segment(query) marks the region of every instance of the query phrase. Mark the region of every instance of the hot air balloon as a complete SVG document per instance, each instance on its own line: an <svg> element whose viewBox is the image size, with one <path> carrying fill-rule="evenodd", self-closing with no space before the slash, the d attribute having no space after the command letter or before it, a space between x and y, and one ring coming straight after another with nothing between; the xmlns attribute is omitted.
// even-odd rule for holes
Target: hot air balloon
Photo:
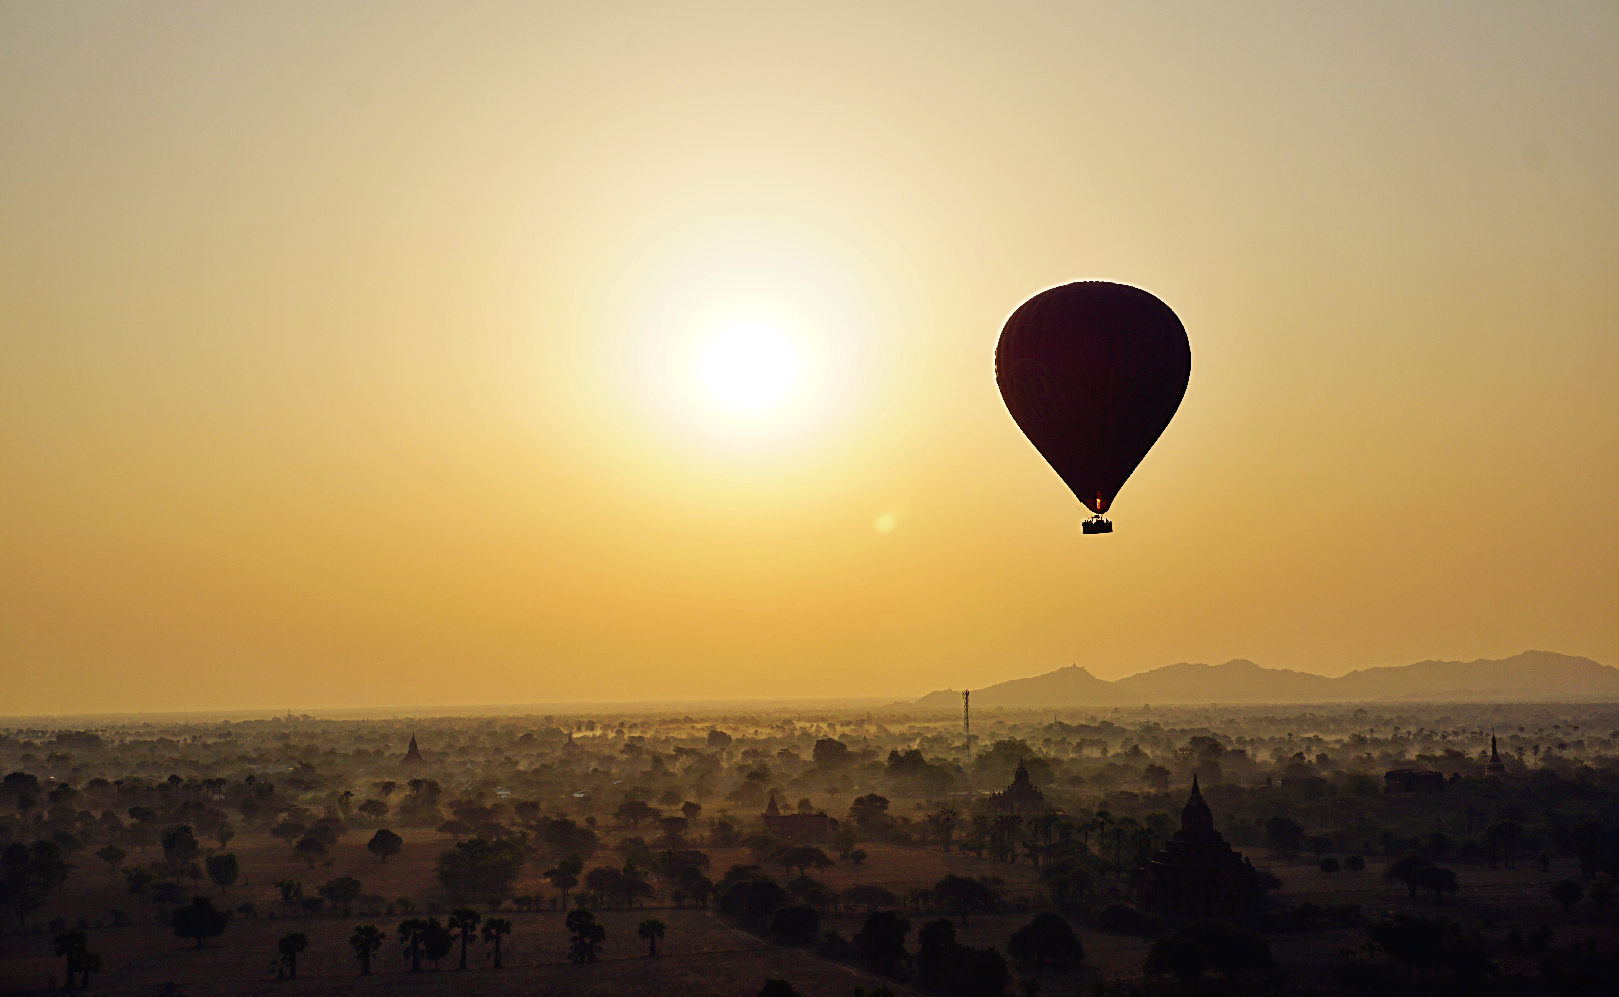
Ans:
<svg viewBox="0 0 1619 997"><path fill-rule="evenodd" d="M1082 525L1083 533L1112 533L1112 524L1101 516L1175 414L1189 382L1191 358L1187 334L1174 312L1154 295L1130 286L1104 282L1077 282L1045 290L1017 307L1004 326L996 350L996 377L1004 402L1017 425L1093 516Z"/></svg>

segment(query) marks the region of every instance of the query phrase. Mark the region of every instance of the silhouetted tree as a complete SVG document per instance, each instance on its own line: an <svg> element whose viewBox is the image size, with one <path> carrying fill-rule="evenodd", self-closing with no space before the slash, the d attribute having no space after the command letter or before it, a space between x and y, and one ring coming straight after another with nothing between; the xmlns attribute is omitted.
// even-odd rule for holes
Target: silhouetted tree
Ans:
<svg viewBox="0 0 1619 997"><path fill-rule="evenodd" d="M1563 906L1566 915L1571 913L1572 906L1582 898L1584 892L1581 886L1577 881L1570 879L1565 879L1552 886L1549 892L1556 901Z"/></svg>
<svg viewBox="0 0 1619 997"><path fill-rule="evenodd" d="M481 921L480 912L468 907L458 907L451 911L448 920L448 927L451 932L459 933L461 944L459 970L467 969L467 949L469 941Z"/></svg>
<svg viewBox="0 0 1619 997"><path fill-rule="evenodd" d="M860 931L852 938L864 958L878 966L890 966L905 955L905 939L910 929L910 922L888 911L879 911L869 914Z"/></svg>
<svg viewBox="0 0 1619 997"><path fill-rule="evenodd" d="M224 891L236 882L240 873L240 864L234 853L224 853L209 856L205 864L209 878Z"/></svg>
<svg viewBox="0 0 1619 997"><path fill-rule="evenodd" d="M414 973L419 971L422 954L422 942L427 923L423 918L409 918L398 924L397 933L399 940L405 944L405 956L410 962L410 972Z"/></svg>
<svg viewBox="0 0 1619 997"><path fill-rule="evenodd" d="M447 892L455 896L500 897L506 895L526 859L522 846L514 840L490 841L480 837L467 841L457 842L453 848L442 853L437 861L437 876Z"/></svg>
<svg viewBox="0 0 1619 997"><path fill-rule="evenodd" d="M283 964L287 967L289 979L296 979L297 963L298 956L307 948L308 942L306 935L300 932L292 932L283 936L278 942L278 950Z"/></svg>
<svg viewBox="0 0 1619 997"><path fill-rule="evenodd" d="M397 854L402 850L403 839L393 831L385 828L377 830L367 845L367 849L374 855L378 856L380 862L385 863L387 858Z"/></svg>
<svg viewBox="0 0 1619 997"><path fill-rule="evenodd" d="M1291 818L1276 815L1265 822L1266 843L1279 854L1286 857L1296 854L1304 840L1304 828Z"/></svg>
<svg viewBox="0 0 1619 997"><path fill-rule="evenodd" d="M231 912L218 910L206 897L194 897L190 904L175 910L171 917L171 927L177 937L196 939L198 949L202 947L205 939L219 936L224 932L231 918Z"/></svg>
<svg viewBox="0 0 1619 997"><path fill-rule="evenodd" d="M1421 870L1432 867L1432 863L1428 859L1418 856L1404 856L1388 866L1384 875L1385 880L1403 882L1408 888L1411 898L1415 900L1418 889L1424 885L1421 878Z"/></svg>
<svg viewBox="0 0 1619 997"><path fill-rule="evenodd" d="M1414 880L1417 886L1423 889L1430 889L1434 891L1437 902L1443 902L1444 894L1457 892L1459 886L1456 875L1451 869L1431 865L1417 870L1414 875Z"/></svg>
<svg viewBox="0 0 1619 997"><path fill-rule="evenodd" d="M1064 962L1078 962L1084 960L1084 947L1065 918L1053 913L1043 913L1038 915L1028 924L1013 934L1008 944L1008 954L1018 958L1034 957L1037 963L1043 965L1048 959Z"/></svg>
<svg viewBox="0 0 1619 997"><path fill-rule="evenodd" d="M355 928L349 939L349 943L361 965L361 975L371 975L371 958L381 947L385 939L383 932L373 925L362 925Z"/></svg>
<svg viewBox="0 0 1619 997"><path fill-rule="evenodd" d="M513 925L509 920L498 917L491 917L484 921L482 928L482 936L485 942L492 945L492 956L495 970L502 968L502 939L513 931Z"/></svg>
<svg viewBox="0 0 1619 997"><path fill-rule="evenodd" d="M362 882L352 877L344 876L332 879L318 889L318 894L328 902L341 908L345 916L349 915L352 906L362 892Z"/></svg>
<svg viewBox="0 0 1619 997"><path fill-rule="evenodd" d="M78 957L87 949L87 936L84 930L57 933L54 940L54 950L57 957L65 959L65 990L73 989L74 978L78 965Z"/></svg>
<svg viewBox="0 0 1619 997"><path fill-rule="evenodd" d="M97 857L106 862L115 876L121 863L127 856L127 852L115 843L110 843L95 853Z"/></svg>
<svg viewBox="0 0 1619 997"><path fill-rule="evenodd" d="M598 961L599 948L605 939L605 928L598 923L590 911L582 909L575 909L568 914L565 924L572 937L569 948L569 960L575 963L592 963Z"/></svg>
<svg viewBox="0 0 1619 997"><path fill-rule="evenodd" d="M566 905L570 891L578 885L580 873L583 869L583 859L576 854L560 860L554 868L547 870L542 874L561 894L562 903Z"/></svg>
<svg viewBox="0 0 1619 997"><path fill-rule="evenodd" d="M1186 926L1155 942L1149 952L1144 968L1147 973L1171 973L1185 986L1193 986L1208 971L1219 972L1232 982L1269 971L1275 967L1269 941L1260 935L1222 922L1200 921Z"/></svg>
<svg viewBox="0 0 1619 997"><path fill-rule="evenodd" d="M421 945L422 957L434 963L434 970L438 970L440 960L450 952L454 945L454 937L450 930L436 918L427 918L421 930Z"/></svg>
<svg viewBox="0 0 1619 997"><path fill-rule="evenodd" d="M666 935L666 926L660 919L645 919L638 925L638 936L649 943L649 957L657 957L657 943Z"/></svg>
<svg viewBox="0 0 1619 997"><path fill-rule="evenodd" d="M998 907L998 901L993 889L982 881L954 875L949 875L937 882L933 889L934 896L945 907L958 912L964 926L968 923L968 914L973 913L991 913Z"/></svg>
<svg viewBox="0 0 1619 997"><path fill-rule="evenodd" d="M294 848L295 855L306 862L306 867L312 869L317 861L325 858L329 853L329 848L327 844L313 835L305 835Z"/></svg>
<svg viewBox="0 0 1619 997"><path fill-rule="evenodd" d="M778 908L772 915L768 929L771 934L787 944L800 945L814 941L819 932L820 920L819 913L814 907L807 904L795 904Z"/></svg>

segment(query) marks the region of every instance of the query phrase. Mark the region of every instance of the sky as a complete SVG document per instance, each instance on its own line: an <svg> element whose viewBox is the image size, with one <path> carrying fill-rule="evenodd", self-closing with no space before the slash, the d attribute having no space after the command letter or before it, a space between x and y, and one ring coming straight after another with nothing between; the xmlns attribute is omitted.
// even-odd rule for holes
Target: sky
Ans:
<svg viewBox="0 0 1619 997"><path fill-rule="evenodd" d="M1554 650L1619 666L1619 15L1612 3L692 3L5 3L0 18L0 696L16 714L769 697L916 696L1081 665L1108 679L1179 661L1247 660L1333 676L1360 667ZM993 380L993 346L1009 312L1043 288L1086 278L1135 284L1175 309L1192 342L1192 380L1178 414L1113 504L1113 535L1081 536L1082 509L1008 417Z"/></svg>

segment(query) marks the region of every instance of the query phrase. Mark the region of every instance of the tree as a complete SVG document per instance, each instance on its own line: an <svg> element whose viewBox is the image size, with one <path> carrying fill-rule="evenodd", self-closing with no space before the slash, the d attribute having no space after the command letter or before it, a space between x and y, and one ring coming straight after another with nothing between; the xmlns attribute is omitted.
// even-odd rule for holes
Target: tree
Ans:
<svg viewBox="0 0 1619 997"><path fill-rule="evenodd" d="M427 918L421 930L421 947L422 957L434 963L434 970L438 970L440 960L450 952L454 945L454 937L451 931L436 918Z"/></svg>
<svg viewBox="0 0 1619 997"><path fill-rule="evenodd" d="M482 837L458 842L453 848L442 853L437 860L437 876L447 892L455 896L502 897L507 895L526 858L522 845L514 840L489 841Z"/></svg>
<svg viewBox="0 0 1619 997"><path fill-rule="evenodd" d="M1319 870L1325 874L1333 874L1338 872L1341 868L1340 864L1337 859L1330 856L1326 856L1321 859L1318 865Z"/></svg>
<svg viewBox="0 0 1619 997"><path fill-rule="evenodd" d="M201 849L200 843L196 840L190 825L181 825L168 828L162 835L161 844L165 859L169 866L177 869L196 859Z"/></svg>
<svg viewBox="0 0 1619 997"><path fill-rule="evenodd" d="M568 914L565 923L567 929L573 937L569 946L569 960L575 963L593 963L598 961L599 950L605 939L605 928L598 923L590 911L582 909L575 909Z"/></svg>
<svg viewBox="0 0 1619 997"><path fill-rule="evenodd" d="M405 955L410 961L410 972L414 973L419 971L422 954L422 940L427 922L420 918L409 918L399 924L397 930L398 939L405 944Z"/></svg>
<svg viewBox="0 0 1619 997"><path fill-rule="evenodd" d="M1158 792L1163 792L1167 791L1171 775L1170 770L1160 764L1148 764L1143 771L1143 779Z"/></svg>
<svg viewBox="0 0 1619 997"><path fill-rule="evenodd" d="M307 868L312 869L317 861L325 858L329 853L329 846L322 840L312 835L305 835L294 848L295 855L306 862Z"/></svg>
<svg viewBox="0 0 1619 997"><path fill-rule="evenodd" d="M71 990L73 986L74 976L78 968L79 956L87 949L87 933L82 930L57 933L54 940L54 949L56 956L66 961L64 989Z"/></svg>
<svg viewBox="0 0 1619 997"><path fill-rule="evenodd" d="M764 982L757 997L800 997L799 993L786 981L778 978L769 978Z"/></svg>
<svg viewBox="0 0 1619 997"><path fill-rule="evenodd" d="M697 817L703 809L701 805L695 802L689 800L681 804L681 811L683 816L690 822L695 821Z"/></svg>
<svg viewBox="0 0 1619 997"><path fill-rule="evenodd" d="M359 805L357 809L359 813L373 820L380 820L388 815L390 809L387 803L374 799L367 799Z"/></svg>
<svg viewBox="0 0 1619 997"><path fill-rule="evenodd" d="M954 875L948 875L936 883L933 889L934 895L945 907L958 912L964 926L968 924L968 914L976 912L991 913L998 907L998 899L989 885L981 881Z"/></svg>
<svg viewBox="0 0 1619 997"><path fill-rule="evenodd" d="M819 912L812 906L802 903L781 907L775 910L771 918L768 930L770 934L791 945L803 945L814 941L819 932L820 921Z"/></svg>
<svg viewBox="0 0 1619 997"><path fill-rule="evenodd" d="M236 832L233 826L227 821L222 821L215 829L213 833L216 841L218 841L220 849L226 847L231 840L236 836Z"/></svg>
<svg viewBox="0 0 1619 997"><path fill-rule="evenodd" d="M224 891L236 882L240 873L240 864L234 853L224 853L209 856L205 863L209 878Z"/></svg>
<svg viewBox="0 0 1619 997"><path fill-rule="evenodd" d="M1430 861L1420 856L1405 856L1388 866L1384 875L1385 880L1403 882L1408 888L1411 898L1415 900L1417 890L1424 885L1420 876L1420 870L1433 866Z"/></svg>
<svg viewBox="0 0 1619 997"><path fill-rule="evenodd" d="M119 865L127 856L127 852L115 843L110 843L95 853L97 857L106 862L116 878Z"/></svg>
<svg viewBox="0 0 1619 997"><path fill-rule="evenodd" d="M482 936L484 941L492 946L492 956L495 970L502 968L502 939L513 931L513 925L509 920L498 917L492 917L484 921L482 928Z"/></svg>
<svg viewBox="0 0 1619 997"><path fill-rule="evenodd" d="M910 922L886 910L869 914L861 930L852 939L866 960L881 966L890 966L905 955L905 939L910 929Z"/></svg>
<svg viewBox="0 0 1619 997"><path fill-rule="evenodd" d="M362 882L352 877L344 876L332 879L318 889L318 895L330 903L342 909L344 916L348 916L351 908L362 892Z"/></svg>
<svg viewBox="0 0 1619 997"><path fill-rule="evenodd" d="M176 937L196 939L198 949L203 947L204 940L222 935L231 919L231 912L218 910L206 897L194 897L190 904L176 910L171 917L171 926Z"/></svg>
<svg viewBox="0 0 1619 997"><path fill-rule="evenodd" d="M842 902L849 907L865 907L869 913L885 906L894 906L898 899L889 891L880 887L868 884L858 884L845 889L840 895Z"/></svg>
<svg viewBox="0 0 1619 997"><path fill-rule="evenodd" d="M1459 887L1456 875L1451 869L1431 865L1417 870L1414 875L1414 884L1423 889L1430 889L1435 892L1436 902L1443 902L1444 893L1456 893Z"/></svg>
<svg viewBox="0 0 1619 997"><path fill-rule="evenodd" d="M1610 880L1604 879L1598 879L1589 887L1589 896L1598 913L1602 913L1611 896L1612 884Z"/></svg>
<svg viewBox="0 0 1619 997"><path fill-rule="evenodd" d="M1571 879L1565 879L1551 887L1549 892L1556 901L1563 906L1566 916L1571 912L1572 906L1582 898L1584 891L1580 884L1576 881Z"/></svg>
<svg viewBox="0 0 1619 997"><path fill-rule="evenodd" d="M632 828L638 829L640 822L647 820L654 820L660 816L660 812L642 800L630 799L620 805L615 812L616 819L630 824Z"/></svg>
<svg viewBox="0 0 1619 997"><path fill-rule="evenodd" d="M710 730L707 735L707 746L711 749L718 751L723 751L729 747L733 742L733 738L729 735L722 731L716 730Z"/></svg>
<svg viewBox="0 0 1619 997"><path fill-rule="evenodd" d="M581 856L574 854L559 861L556 867L545 871L542 876L552 884L561 894L562 903L566 905L569 893L579 883L579 876L583 869L584 862Z"/></svg>
<svg viewBox="0 0 1619 997"><path fill-rule="evenodd" d="M835 865L834 861L820 848L807 845L801 845L784 849L778 859L784 868L793 867L798 869L801 876L805 874L808 867L813 867L820 871Z"/></svg>
<svg viewBox="0 0 1619 997"><path fill-rule="evenodd" d="M460 960L458 970L467 969L467 947L481 920L480 912L468 907L459 907L452 910L448 919L448 927L451 932L459 933L461 944Z"/></svg>
<svg viewBox="0 0 1619 997"><path fill-rule="evenodd" d="M403 845L403 839L393 831L385 828L376 831L367 845L367 849L374 855L378 856L379 862L385 863L387 858L399 854Z"/></svg>
<svg viewBox="0 0 1619 997"><path fill-rule="evenodd" d="M1344 869L1357 875L1365 869L1365 860L1359 855L1350 855L1344 860L1343 865Z"/></svg>
<svg viewBox="0 0 1619 997"><path fill-rule="evenodd" d="M1265 829L1267 844L1281 856L1290 856L1296 853L1303 842L1304 836L1304 828L1290 818L1278 816L1265 821Z"/></svg>
<svg viewBox="0 0 1619 997"><path fill-rule="evenodd" d="M1156 941L1149 951L1143 971L1150 973L1172 973L1183 986L1193 987L1207 971L1219 972L1231 983L1244 977L1270 971L1274 966L1269 941L1259 934L1224 923L1204 920L1188 925Z"/></svg>
<svg viewBox="0 0 1619 997"><path fill-rule="evenodd" d="M1012 935L1008 945L1008 954L1020 958L1034 957L1038 965L1043 965L1049 959L1062 962L1082 962L1085 954L1082 944L1073 931L1071 926L1062 916L1052 913L1042 913Z"/></svg>
<svg viewBox="0 0 1619 997"><path fill-rule="evenodd" d="M20 921L31 911L43 904L51 893L62 886L72 868L64 859L61 847L54 841L39 840L30 845L10 844L0 855L0 867L4 872L4 880L0 882L0 899L9 904Z"/></svg>
<svg viewBox="0 0 1619 997"><path fill-rule="evenodd" d="M645 919L638 925L638 936L649 943L649 957L656 957L658 941L666 935L666 925L659 919Z"/></svg>
<svg viewBox="0 0 1619 997"><path fill-rule="evenodd" d="M362 925L355 928L349 939L349 943L361 965L361 975L371 975L371 959L384 943L385 937L383 932L373 925Z"/></svg>
<svg viewBox="0 0 1619 997"><path fill-rule="evenodd" d="M300 932L292 932L283 936L278 942L278 950L282 963L287 967L289 979L296 979L297 957L307 948L308 942L306 935Z"/></svg>

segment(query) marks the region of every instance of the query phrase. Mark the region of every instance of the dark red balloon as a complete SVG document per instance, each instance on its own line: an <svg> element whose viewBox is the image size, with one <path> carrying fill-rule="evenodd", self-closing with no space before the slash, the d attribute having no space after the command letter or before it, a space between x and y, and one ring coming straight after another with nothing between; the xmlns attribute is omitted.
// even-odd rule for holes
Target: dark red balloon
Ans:
<svg viewBox="0 0 1619 997"><path fill-rule="evenodd" d="M1175 414L1189 382L1191 358L1186 330L1171 309L1152 294L1130 286L1103 282L1078 282L1046 290L1025 302L1008 318L996 349L996 378L1006 406L1019 427L1084 505L1094 513L1103 513Z"/></svg>

